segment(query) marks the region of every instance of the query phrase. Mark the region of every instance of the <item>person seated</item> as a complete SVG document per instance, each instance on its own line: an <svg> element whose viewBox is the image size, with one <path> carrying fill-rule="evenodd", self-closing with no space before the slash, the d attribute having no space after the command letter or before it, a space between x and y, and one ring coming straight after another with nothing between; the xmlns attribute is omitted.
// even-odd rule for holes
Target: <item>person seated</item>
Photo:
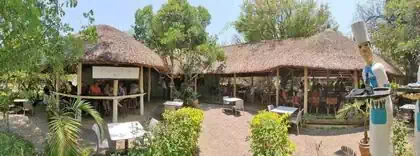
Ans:
<svg viewBox="0 0 420 156"><path fill-rule="evenodd" d="M98 81L95 81L90 87L89 94L91 95L98 96L102 95L102 91L99 85Z"/></svg>
<svg viewBox="0 0 420 156"><path fill-rule="evenodd" d="M130 93L130 95L139 93L139 89L137 84L134 83L130 85L129 95Z"/></svg>

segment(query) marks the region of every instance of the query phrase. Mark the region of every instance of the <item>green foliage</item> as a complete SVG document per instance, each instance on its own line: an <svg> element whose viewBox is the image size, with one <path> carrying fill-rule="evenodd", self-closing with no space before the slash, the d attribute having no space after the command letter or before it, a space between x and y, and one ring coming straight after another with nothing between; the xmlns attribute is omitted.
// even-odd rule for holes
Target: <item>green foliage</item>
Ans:
<svg viewBox="0 0 420 156"><path fill-rule="evenodd" d="M378 23L377 29L373 32L372 36L375 46L379 48L381 53L396 62L398 66L403 68L406 73L407 79L410 83L416 81L416 75L420 53L420 1L406 0L388 0L386 4L382 22Z"/></svg>
<svg viewBox="0 0 420 156"><path fill-rule="evenodd" d="M408 134L408 130L405 124L407 124L401 119L395 118L392 125L392 139L394 154L396 156L409 156L410 154L409 149L408 146L408 138L407 140ZM412 156L414 154L412 153L411 153Z"/></svg>
<svg viewBox="0 0 420 156"><path fill-rule="evenodd" d="M195 92L193 87L185 83L184 83L180 85L182 86L181 87L179 91L175 91L174 94L175 98L178 98L183 100L185 105L190 107L194 100L197 100L199 96L197 92Z"/></svg>
<svg viewBox="0 0 420 156"><path fill-rule="evenodd" d="M295 149L295 145L289 140L288 135L288 128L289 126L288 121L289 115L279 115L273 112L261 111L252 119L251 124L251 150L255 156L261 156L284 155L291 155Z"/></svg>
<svg viewBox="0 0 420 156"><path fill-rule="evenodd" d="M307 37L323 31L329 28L336 27L331 15L328 5L323 4L319 5L313 0L306 0L302 1L292 0L257 0L253 1L244 1L242 7L241 15L234 25L238 32L242 33L244 36L246 41L275 40L287 39L288 38Z"/></svg>
<svg viewBox="0 0 420 156"><path fill-rule="evenodd" d="M0 132L0 155L23 156L28 156L35 155L35 151L36 152L33 146L33 144L28 141L25 140L21 137L11 133Z"/></svg>
<svg viewBox="0 0 420 156"><path fill-rule="evenodd" d="M363 143L368 143L369 141L368 132L368 121L370 113L369 114L370 108L369 101L367 100L363 101L357 100L353 103L348 103L344 105L344 107L337 112L337 118L346 119L352 118L359 119L363 119L364 121L364 134ZM363 106L367 107L363 109L362 105Z"/></svg>
<svg viewBox="0 0 420 156"><path fill-rule="evenodd" d="M196 155L197 150L198 146L198 139L201 131L203 118L204 118L203 112L201 110L192 108L183 108L176 111L165 111L164 115L164 121L160 123L156 127L153 132L153 139L151 144L149 153L154 156L177 155L187 156L191 156Z"/></svg>
<svg viewBox="0 0 420 156"><path fill-rule="evenodd" d="M189 4L187 0L170 0L165 4L163 4L159 10L154 14L152 6L147 6L142 9L137 10L135 17L135 27L134 25L135 37L137 40L141 40L150 48L157 50L161 55L165 57L168 64L173 64L175 60L180 63L181 68L185 70L186 77L193 77L192 74L198 74L211 67L212 62L224 60L224 53L222 49L217 46L215 38L210 36L206 31L206 27L210 24L211 17L206 8L199 6L196 7ZM174 72L174 67L173 65L169 72Z"/></svg>
<svg viewBox="0 0 420 156"><path fill-rule="evenodd" d="M73 30L68 24L63 22L61 18L65 16L64 8L72 8L77 6L77 0L63 0L65 1L53 0L48 1L42 0L27 0L23 1L15 0L2 0L0 3L1 8L0 11L0 60L3 64L0 68L0 73L22 71L39 71L42 65L51 65L55 72L62 72L64 68L78 62L83 53L84 45L82 38L95 38L84 36L92 34L81 33L78 38L70 34ZM91 11L84 15L89 21L89 26L93 21L93 12Z"/></svg>
<svg viewBox="0 0 420 156"><path fill-rule="evenodd" d="M100 115L88 102L76 100L71 106L65 106L64 108L60 109L57 108L55 99L51 98L49 101L47 111L48 109L48 129L47 152L46 150L47 155L56 156L66 156L81 155L84 153L88 152L88 151L80 147L79 141L80 139L80 132L81 124L77 117L81 114L82 110L86 112L94 118L96 123L99 125L101 135L103 135L103 120Z"/></svg>

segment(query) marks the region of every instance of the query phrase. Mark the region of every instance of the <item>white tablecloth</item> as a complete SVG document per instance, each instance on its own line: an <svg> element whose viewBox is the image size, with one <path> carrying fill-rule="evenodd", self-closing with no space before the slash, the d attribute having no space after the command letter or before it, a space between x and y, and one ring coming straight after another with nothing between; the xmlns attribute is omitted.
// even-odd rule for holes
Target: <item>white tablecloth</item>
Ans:
<svg viewBox="0 0 420 156"><path fill-rule="evenodd" d="M282 114L292 114L297 110L299 109L294 107L279 106L269 111Z"/></svg>
<svg viewBox="0 0 420 156"><path fill-rule="evenodd" d="M183 102L175 101L167 101L163 103L165 106L172 106L181 107L183 104Z"/></svg>
<svg viewBox="0 0 420 156"><path fill-rule="evenodd" d="M239 98L224 98L226 99L222 99L225 101L229 103L229 104L233 102L239 101L243 100Z"/></svg>
<svg viewBox="0 0 420 156"><path fill-rule="evenodd" d="M145 132L144 128L142 126L139 121L135 121L133 122L115 123L109 123L108 126L108 130L110 135L110 139L114 141L119 140L133 139L139 137L143 136Z"/></svg>

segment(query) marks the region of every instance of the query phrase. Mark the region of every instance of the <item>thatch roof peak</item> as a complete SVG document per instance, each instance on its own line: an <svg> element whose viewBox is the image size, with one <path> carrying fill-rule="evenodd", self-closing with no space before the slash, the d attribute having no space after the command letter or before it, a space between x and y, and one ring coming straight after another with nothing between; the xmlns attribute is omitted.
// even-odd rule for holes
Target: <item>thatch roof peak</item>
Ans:
<svg viewBox="0 0 420 156"><path fill-rule="evenodd" d="M166 68L161 57L150 49L140 42L134 39L134 37L111 26L107 25L96 25L98 37L98 42L94 45L88 45L85 51L85 55L83 58L83 64L102 64L119 65L140 66L151 67L159 69L165 70Z"/></svg>

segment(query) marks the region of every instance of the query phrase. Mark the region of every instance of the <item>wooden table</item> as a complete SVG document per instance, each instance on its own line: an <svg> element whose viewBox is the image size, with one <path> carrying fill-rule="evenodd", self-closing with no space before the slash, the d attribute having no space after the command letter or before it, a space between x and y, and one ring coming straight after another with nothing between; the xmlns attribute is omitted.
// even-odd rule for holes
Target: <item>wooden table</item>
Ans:
<svg viewBox="0 0 420 156"><path fill-rule="evenodd" d="M125 150L129 149L128 148L128 139L133 139L138 137L142 137L146 131L144 129L142 125L137 121L132 121L134 122L115 123L108 123L108 129L110 137L110 140L115 141L121 140L125 140Z"/></svg>
<svg viewBox="0 0 420 156"><path fill-rule="evenodd" d="M174 110L183 106L183 102L181 101L167 101L162 104L165 106L165 109Z"/></svg>
<svg viewBox="0 0 420 156"><path fill-rule="evenodd" d="M223 99L225 101L229 103L227 104L230 104L234 102L242 100L243 99L232 97L231 98L227 98Z"/></svg>
<svg viewBox="0 0 420 156"><path fill-rule="evenodd" d="M292 107L283 106L279 106L269 111L281 114L292 114L298 110L298 108Z"/></svg>

